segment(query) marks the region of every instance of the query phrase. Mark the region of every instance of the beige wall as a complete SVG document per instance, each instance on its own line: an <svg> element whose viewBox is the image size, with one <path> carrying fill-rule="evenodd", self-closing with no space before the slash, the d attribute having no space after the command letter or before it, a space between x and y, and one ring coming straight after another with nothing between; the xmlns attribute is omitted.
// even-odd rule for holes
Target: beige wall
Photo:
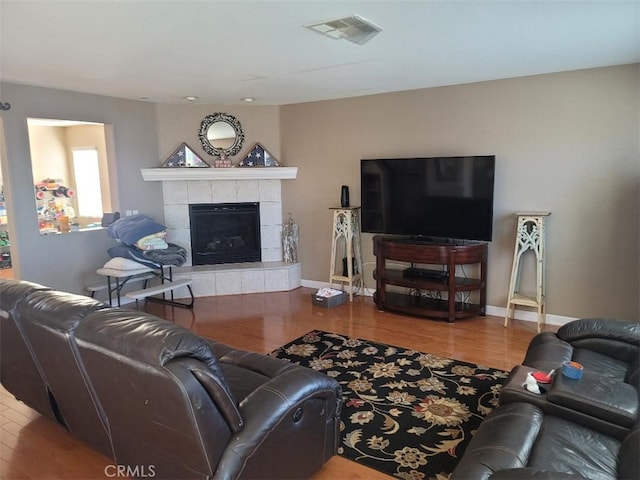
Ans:
<svg viewBox="0 0 640 480"><path fill-rule="evenodd" d="M341 184L350 185L352 205L360 204L359 164L360 158L495 154L497 162L493 241L490 246L488 304L505 307L515 236L515 211L551 211L547 235L548 313L567 317L610 316L639 320L639 143L639 65L630 65L363 97L285 106L280 109L281 154L288 165L300 167L297 181L283 183L284 213L291 212L300 227L299 257L303 265L303 279L324 282L328 280L332 213L327 208L338 205ZM371 276L373 263L371 234L362 236L367 287L376 287Z"/></svg>
<svg viewBox="0 0 640 480"><path fill-rule="evenodd" d="M9 230L12 240L11 251L15 274L19 278L47 285L60 290L86 294L85 285L99 280L95 271L109 259L107 250L116 243L104 230L58 235L39 235L38 227L27 123L27 118L49 118L72 119L105 124L111 126L107 131L107 146L113 145L113 152L109 152L110 162L117 162L117 167L110 165L111 182L116 192L114 208L121 210L134 209L162 219L162 187L154 182L143 182L140 169L156 166L159 158L155 105L140 101L133 101L66 91L5 83L0 83L3 101L11 103L12 109L1 113L5 153L1 159L9 217Z"/></svg>
<svg viewBox="0 0 640 480"><path fill-rule="evenodd" d="M300 226L300 256L305 280L327 282L329 266L331 217L328 207L338 205L340 184L350 185L353 205L359 202L359 159L388 156L496 154L497 161L494 236L490 249L489 282L489 305L504 306L512 258L516 210L551 210L548 241L548 309L550 314L574 317L593 315L614 316L638 320L639 258L639 81L638 65L632 65L280 107L254 105L240 106L163 105L2 83L3 100L12 103L12 110L1 115L7 152L2 165L10 212L10 225L15 243L11 246L21 278L76 292L95 279L95 269L105 263L107 247L114 243L103 231L67 236L38 236L31 164L26 124L26 117L71 118L113 125L114 166L111 176L118 193L113 200L119 210L135 209L162 219L162 189L158 182L143 182L139 169L160 166L182 141L187 143L204 158L211 160L201 149L196 135L203 116L220 111L235 115L241 121L247 140L237 160L257 141L287 166L300 166L298 179L283 182L283 214L291 213ZM363 237L368 287L372 287L371 234Z"/></svg>
<svg viewBox="0 0 640 480"><path fill-rule="evenodd" d="M198 138L198 133L202 119L208 115L218 112L234 115L239 121L245 134L245 141L239 153L231 159L235 163L241 160L250 151L252 146L258 142L280 161L279 108L274 106L239 106L183 105L157 105L158 133L160 156L158 166L162 165L167 158L184 142L205 161L213 166L214 157L209 155L203 150Z"/></svg>
<svg viewBox="0 0 640 480"><path fill-rule="evenodd" d="M28 127L29 133L29 141L32 160L33 177L34 183L39 182L46 178L59 178L64 180L68 186L70 179L68 167L67 151L64 127L53 127L32 125Z"/></svg>

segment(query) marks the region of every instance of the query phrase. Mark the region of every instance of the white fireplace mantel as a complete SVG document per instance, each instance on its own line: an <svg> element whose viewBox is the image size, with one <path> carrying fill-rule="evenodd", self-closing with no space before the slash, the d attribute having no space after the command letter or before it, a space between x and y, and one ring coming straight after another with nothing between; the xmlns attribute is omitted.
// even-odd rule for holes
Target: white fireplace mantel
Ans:
<svg viewBox="0 0 640 480"><path fill-rule="evenodd" d="M175 269L176 278L187 278L193 281L192 289L195 296L224 295L254 293L273 291L288 291L301 286L301 263L283 263L282 233L283 229L282 210L282 181L297 178L298 167L169 168L140 169L144 181L156 181L163 184L164 221L167 228L167 241L184 246L188 253L188 259L184 266ZM204 265L193 266L191 259L191 235L189 205L212 203L233 203L237 202L259 202L260 209L261 262L251 262L238 264Z"/></svg>
<svg viewBox="0 0 640 480"><path fill-rule="evenodd" d="M170 181L203 180L213 181L220 180L279 180L294 179L297 177L298 167L248 167L246 168L161 168L141 169L141 173L144 181Z"/></svg>

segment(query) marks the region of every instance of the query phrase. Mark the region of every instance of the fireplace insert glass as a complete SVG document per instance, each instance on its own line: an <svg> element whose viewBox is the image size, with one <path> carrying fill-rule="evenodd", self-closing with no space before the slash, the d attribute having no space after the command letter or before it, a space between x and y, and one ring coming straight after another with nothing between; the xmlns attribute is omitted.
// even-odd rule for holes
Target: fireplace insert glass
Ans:
<svg viewBox="0 0 640 480"><path fill-rule="evenodd" d="M194 204L190 205L192 259L192 265L205 265L231 263L261 262L259 203L224 203L222 204Z"/></svg>

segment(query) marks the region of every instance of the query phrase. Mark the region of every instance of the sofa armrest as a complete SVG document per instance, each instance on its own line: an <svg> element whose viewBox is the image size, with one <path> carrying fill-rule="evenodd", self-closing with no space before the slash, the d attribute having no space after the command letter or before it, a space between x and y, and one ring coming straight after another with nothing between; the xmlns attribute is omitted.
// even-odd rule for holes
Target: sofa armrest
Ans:
<svg viewBox="0 0 640 480"><path fill-rule="evenodd" d="M482 422L477 432L465 450L463 455L452 474L451 480L463 480L470 479L485 480L489 478L496 472L505 469L521 468L526 466L530 455L543 422L544 416L543 411L531 404L522 402L504 404L492 411Z"/></svg>
<svg viewBox="0 0 640 480"><path fill-rule="evenodd" d="M287 361L266 355L256 353L237 349L221 343L209 340L211 347L220 363L234 365L260 374L267 377L273 378L293 368L299 368L299 367Z"/></svg>
<svg viewBox="0 0 640 480"><path fill-rule="evenodd" d="M581 476L572 474L553 471L542 470L537 468L526 467L522 468L505 469L496 472L489 477L492 480L568 480L585 479Z"/></svg>
<svg viewBox="0 0 640 480"><path fill-rule="evenodd" d="M522 364L538 370L547 372L553 369L557 369L562 366L563 362L572 360L573 350L572 344L562 340L553 332L543 332L534 336L529 345Z"/></svg>
<svg viewBox="0 0 640 480"><path fill-rule="evenodd" d="M547 395L547 400L552 403L563 406L612 423L618 425L629 428L637 422L638 416L638 393L634 387L619 380L603 376L585 372L580 380L568 379L561 375L556 375L552 386Z"/></svg>
<svg viewBox="0 0 640 480"><path fill-rule="evenodd" d="M294 365L281 374L260 386L246 397L239 406L245 427L234 436L227 447L216 472L215 479L234 479L246 472L248 461L261 465L260 476L266 478L283 478L292 473L296 476L309 476L337 451L339 418L342 402L340 386L335 380L311 369ZM291 461L286 465L279 465L272 462L259 462L260 458L267 459L280 450L288 451Z"/></svg>

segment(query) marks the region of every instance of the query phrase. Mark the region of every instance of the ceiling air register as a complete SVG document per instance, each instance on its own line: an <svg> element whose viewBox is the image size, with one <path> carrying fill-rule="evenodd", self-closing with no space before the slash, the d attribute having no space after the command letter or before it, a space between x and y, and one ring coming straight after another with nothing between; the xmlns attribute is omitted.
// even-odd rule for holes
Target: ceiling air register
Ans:
<svg viewBox="0 0 640 480"><path fill-rule="evenodd" d="M382 31L382 28L357 15L305 25L305 28L333 39L344 39L360 45L365 44L376 35Z"/></svg>

